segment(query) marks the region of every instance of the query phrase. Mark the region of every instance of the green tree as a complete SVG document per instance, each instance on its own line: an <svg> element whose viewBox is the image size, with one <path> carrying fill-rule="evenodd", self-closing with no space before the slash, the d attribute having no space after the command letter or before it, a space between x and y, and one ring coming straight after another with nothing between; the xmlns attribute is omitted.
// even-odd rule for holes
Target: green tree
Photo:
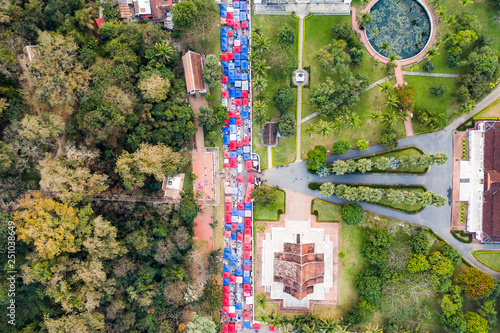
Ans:
<svg viewBox="0 0 500 333"><path fill-rule="evenodd" d="M224 121L227 117L227 110L223 107L217 107L216 109L201 107L199 109L200 114L197 117L198 121L198 125L204 127L205 130L209 131L215 126L220 126L224 124Z"/></svg>
<svg viewBox="0 0 500 333"><path fill-rule="evenodd" d="M366 139L358 139L356 143L360 151L365 151L369 149L368 144Z"/></svg>
<svg viewBox="0 0 500 333"><path fill-rule="evenodd" d="M388 200L393 203L397 204L403 202L404 200L404 195L402 190L394 189L389 189L386 194Z"/></svg>
<svg viewBox="0 0 500 333"><path fill-rule="evenodd" d="M321 68L329 73L333 74L338 73L346 73L349 69L348 65L351 61L349 54L345 52L347 45L346 41L342 40L338 40L324 47L315 55L315 59L319 61Z"/></svg>
<svg viewBox="0 0 500 333"><path fill-rule="evenodd" d="M430 93L435 96L438 97L442 97L448 90L447 86L441 83L442 84L437 84L430 87Z"/></svg>
<svg viewBox="0 0 500 333"><path fill-rule="evenodd" d="M324 196L329 197L335 194L335 184L331 183L332 182L328 182L320 185L321 194Z"/></svg>
<svg viewBox="0 0 500 333"><path fill-rule="evenodd" d="M363 159L365 158L357 160L357 170L362 173L368 172L371 171L372 167L372 161L367 159Z"/></svg>
<svg viewBox="0 0 500 333"><path fill-rule="evenodd" d="M376 167L380 170L384 170L388 169L391 165L390 159L386 157L379 157L375 162Z"/></svg>
<svg viewBox="0 0 500 333"><path fill-rule="evenodd" d="M172 14L173 22L176 27L180 29L187 29L191 27L198 17L198 8L194 2L189 1L187 2L182 2L173 6L172 10Z"/></svg>
<svg viewBox="0 0 500 333"><path fill-rule="evenodd" d="M345 140L341 140L334 143L333 148L335 154L342 155L351 148L350 143L347 141Z"/></svg>
<svg viewBox="0 0 500 333"><path fill-rule="evenodd" d="M283 114L278 118L277 127L277 129L280 133L281 136L285 136L286 137L294 135L296 130L296 125L294 113L288 112Z"/></svg>
<svg viewBox="0 0 500 333"><path fill-rule="evenodd" d="M317 133L318 134L324 138L332 137L335 133L334 128L334 123L320 119L319 122L312 127L313 132Z"/></svg>
<svg viewBox="0 0 500 333"><path fill-rule="evenodd" d="M194 312L192 321L187 325L187 332L190 333L216 333L217 331L217 326L213 320L209 317L206 317L200 316Z"/></svg>
<svg viewBox="0 0 500 333"><path fill-rule="evenodd" d="M474 312L467 311L465 314L466 326L466 332L475 333L486 333L490 330L489 329L488 321L480 315Z"/></svg>
<svg viewBox="0 0 500 333"><path fill-rule="evenodd" d="M373 19L370 13L368 12L361 14L361 20L359 26L362 29L366 28L365 27L373 22Z"/></svg>
<svg viewBox="0 0 500 333"><path fill-rule="evenodd" d="M279 88L275 95L274 94L273 101L274 103L276 108L282 113L286 111L292 106L295 101L294 94L292 88L286 87L281 87L283 88Z"/></svg>
<svg viewBox="0 0 500 333"><path fill-rule="evenodd" d="M409 242L413 252L416 254L420 254L427 255L428 252L430 248L430 243L429 238L426 233L422 232L420 232L415 235L411 237Z"/></svg>
<svg viewBox="0 0 500 333"><path fill-rule="evenodd" d="M256 123L257 125L261 125L267 122L268 118L266 113L267 105L267 101L265 100L257 100L253 102L253 106L252 113L253 119Z"/></svg>
<svg viewBox="0 0 500 333"><path fill-rule="evenodd" d="M209 54L206 58L204 67L203 68L203 77L206 83L211 87L218 83L223 73L222 68L222 66L220 65L218 57L212 54Z"/></svg>
<svg viewBox="0 0 500 333"><path fill-rule="evenodd" d="M363 50L356 47L352 47L354 48L350 48L348 54L351 60L351 64L354 66L358 66L362 63L364 58L364 54L365 54Z"/></svg>
<svg viewBox="0 0 500 333"><path fill-rule="evenodd" d="M336 160L331 166L331 171L332 173L336 173L338 175L342 175L348 172L349 170L349 166L346 161L340 160Z"/></svg>
<svg viewBox="0 0 500 333"><path fill-rule="evenodd" d="M158 103L163 101L167 99L167 95L170 89L171 84L168 79L164 78L158 74L152 73L149 77L141 79L139 82L138 87L141 91L144 98L151 102Z"/></svg>
<svg viewBox="0 0 500 333"><path fill-rule="evenodd" d="M425 255L421 254L414 254L410 260L408 264L407 269L410 273L414 273L419 272L426 271L430 269L430 265Z"/></svg>
<svg viewBox="0 0 500 333"><path fill-rule="evenodd" d="M258 204L264 207L271 205L276 201L277 197L277 192L276 188L267 186L258 186L252 190L251 196L255 201Z"/></svg>
<svg viewBox="0 0 500 333"><path fill-rule="evenodd" d="M352 225L359 224L359 223L363 219L364 211L361 205L353 202L354 203L349 203L342 206L341 210L341 214L342 220L344 223Z"/></svg>
<svg viewBox="0 0 500 333"><path fill-rule="evenodd" d="M376 306L382 296L382 280L374 271L369 269L365 269L356 275L355 280L355 286L358 291L366 301Z"/></svg>
<svg viewBox="0 0 500 333"><path fill-rule="evenodd" d="M307 154L308 159L310 159L306 162L306 166L311 170L316 171L324 166L327 159L326 156L326 149L324 146L316 145L313 150L309 151Z"/></svg>
<svg viewBox="0 0 500 333"><path fill-rule="evenodd" d="M277 30L277 34L279 43L285 46L288 46L294 44L295 40L295 33L293 29L287 24L284 24L282 27Z"/></svg>
<svg viewBox="0 0 500 333"><path fill-rule="evenodd" d="M395 130L391 127L387 127L382 130L382 131L379 143L384 146L388 149L391 150L397 147L399 143L398 142L397 134Z"/></svg>

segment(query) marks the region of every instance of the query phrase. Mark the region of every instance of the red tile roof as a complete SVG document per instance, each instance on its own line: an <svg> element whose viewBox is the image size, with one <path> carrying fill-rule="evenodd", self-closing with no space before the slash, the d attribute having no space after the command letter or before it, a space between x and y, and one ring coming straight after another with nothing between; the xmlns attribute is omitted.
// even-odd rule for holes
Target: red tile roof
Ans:
<svg viewBox="0 0 500 333"><path fill-rule="evenodd" d="M308 295L314 292L314 285L320 283L324 282L324 254L315 253L315 244L306 244L284 243L284 249L283 253L275 253L274 266L274 282L278 282L283 284L283 291L300 300L304 298Z"/></svg>
<svg viewBox="0 0 500 333"><path fill-rule="evenodd" d="M200 54L190 51L188 51L182 58L185 76L186 86L188 92L192 92L206 89L205 83L203 78L203 74L202 59Z"/></svg>
<svg viewBox="0 0 500 333"><path fill-rule="evenodd" d="M500 241L500 122L485 123L486 129L484 136L484 161L483 159L484 173L483 212L483 232L487 235L494 241Z"/></svg>
<svg viewBox="0 0 500 333"><path fill-rule="evenodd" d="M161 21L165 20L166 16L166 12L171 11L173 1L171 0L151 0L151 5L152 15L153 21Z"/></svg>
<svg viewBox="0 0 500 333"><path fill-rule="evenodd" d="M97 28L99 28L105 23L105 19L103 18L97 18L96 17L95 22L97 26Z"/></svg>

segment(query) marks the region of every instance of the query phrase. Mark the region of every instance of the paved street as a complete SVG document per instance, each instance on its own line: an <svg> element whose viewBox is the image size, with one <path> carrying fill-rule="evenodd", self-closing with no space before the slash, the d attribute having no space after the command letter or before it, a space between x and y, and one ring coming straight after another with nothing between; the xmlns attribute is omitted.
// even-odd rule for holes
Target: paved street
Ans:
<svg viewBox="0 0 500 333"><path fill-rule="evenodd" d="M306 184L310 182L327 182L361 184L396 184L423 185L429 190L449 198L446 206L441 208L427 207L422 212L415 214L409 214L371 204L360 203L366 210L372 213L423 226L430 228L449 243L459 250L466 260L483 269L495 277L500 278L500 273L488 269L477 261L469 251L480 249L500 249L500 244L467 244L457 241L450 233L451 204L452 164L450 160L443 166L433 166L426 175L373 174L352 174L339 176L331 175L322 178L307 172L305 161L293 163L287 167L271 168L263 171L261 179L267 181L266 185L273 185L317 197L334 203L343 204L346 200L340 199L335 196L327 197L322 196L319 191L310 190ZM400 147L416 145L426 153L446 152L452 158L452 148L451 129L446 129L438 132L405 138L400 140ZM354 158L387 150L379 145L374 145L367 151L352 150L341 156L343 159ZM328 164L338 159L338 155L329 155Z"/></svg>

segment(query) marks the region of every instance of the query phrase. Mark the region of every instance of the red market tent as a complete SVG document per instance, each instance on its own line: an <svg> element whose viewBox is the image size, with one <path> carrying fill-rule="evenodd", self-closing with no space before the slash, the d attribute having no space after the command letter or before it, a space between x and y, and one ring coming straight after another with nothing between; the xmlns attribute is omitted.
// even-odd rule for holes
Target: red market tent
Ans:
<svg viewBox="0 0 500 333"><path fill-rule="evenodd" d="M228 76L226 75L227 76L223 76L222 79L222 83L228 83Z"/></svg>
<svg viewBox="0 0 500 333"><path fill-rule="evenodd" d="M235 54L236 53L241 53L241 47L239 46L235 46L233 50Z"/></svg>
<svg viewBox="0 0 500 333"><path fill-rule="evenodd" d="M232 168L236 168L237 166L237 160L236 158L232 158L231 160L230 158L230 167Z"/></svg>
<svg viewBox="0 0 500 333"><path fill-rule="evenodd" d="M245 218L245 222L243 223L245 223L245 227L246 227L250 228L252 225L252 219L250 218Z"/></svg>
<svg viewBox="0 0 500 333"><path fill-rule="evenodd" d="M242 21L241 23L241 27L244 28L248 28L248 21Z"/></svg>
<svg viewBox="0 0 500 333"><path fill-rule="evenodd" d="M230 149L231 151L235 151L237 147L236 142L237 141L231 141L230 144Z"/></svg>
<svg viewBox="0 0 500 333"><path fill-rule="evenodd" d="M240 98L235 98L234 103L234 105L242 105L242 99Z"/></svg>
<svg viewBox="0 0 500 333"><path fill-rule="evenodd" d="M230 300L227 299L223 300L223 306L229 306L229 301Z"/></svg>
<svg viewBox="0 0 500 333"><path fill-rule="evenodd" d="M238 203L237 205L237 209L240 210L244 210L244 203ZM241 182L243 182L243 176L241 176L237 178L241 178Z"/></svg>
<svg viewBox="0 0 500 333"><path fill-rule="evenodd" d="M244 290L246 291L250 291L252 290L252 286L249 284L244 284Z"/></svg>
<svg viewBox="0 0 500 333"><path fill-rule="evenodd" d="M236 112L234 111L229 111L228 114L230 118L232 118L236 117Z"/></svg>
<svg viewBox="0 0 500 333"><path fill-rule="evenodd" d="M230 272L223 272L223 278L230 278Z"/></svg>
<svg viewBox="0 0 500 333"><path fill-rule="evenodd" d="M230 158L230 152L229 151L225 151L224 154L224 158Z"/></svg>
<svg viewBox="0 0 500 333"><path fill-rule="evenodd" d="M246 251L250 251L252 249L251 244L252 243L248 243L244 244L244 250Z"/></svg>
<svg viewBox="0 0 500 333"><path fill-rule="evenodd" d="M254 173L248 173L247 176L247 181L250 183L254 183Z"/></svg>
<svg viewBox="0 0 500 333"><path fill-rule="evenodd" d="M224 313L228 313L229 311L229 310L228 306L223 306L222 311Z"/></svg>
<svg viewBox="0 0 500 333"><path fill-rule="evenodd" d="M252 230L249 226L248 228L245 228L244 234L247 235L252 235Z"/></svg>
<svg viewBox="0 0 500 333"><path fill-rule="evenodd" d="M237 240L239 241L243 241L243 234L237 234Z"/></svg>
<svg viewBox="0 0 500 333"><path fill-rule="evenodd" d="M234 22L234 27L235 29L239 29L240 27L240 22Z"/></svg>
<svg viewBox="0 0 500 333"><path fill-rule="evenodd" d="M245 162L246 166L246 170L249 171L253 170L252 160L248 160Z"/></svg>
<svg viewBox="0 0 500 333"><path fill-rule="evenodd" d="M230 37L234 36L234 31L228 31L227 34L228 37Z"/></svg>
<svg viewBox="0 0 500 333"><path fill-rule="evenodd" d="M231 228L231 230L237 230L238 228L238 223L232 223Z"/></svg>
<svg viewBox="0 0 500 333"><path fill-rule="evenodd" d="M243 126L243 120L241 119L237 119L236 122L236 126Z"/></svg>
<svg viewBox="0 0 500 333"><path fill-rule="evenodd" d="M226 204L225 206L225 210L226 214L227 212L231 212L232 208L232 205L230 204Z"/></svg>
<svg viewBox="0 0 500 333"><path fill-rule="evenodd" d="M229 230L225 230L225 238L227 238L231 237L231 231Z"/></svg>
<svg viewBox="0 0 500 333"><path fill-rule="evenodd" d="M228 91L222 91L222 98L228 98L229 96Z"/></svg>
<svg viewBox="0 0 500 333"><path fill-rule="evenodd" d="M230 283L236 283L236 276L231 276L230 279Z"/></svg>
<svg viewBox="0 0 500 333"><path fill-rule="evenodd" d="M244 271L251 271L251 267L247 266L245 266L243 267Z"/></svg>
<svg viewBox="0 0 500 333"><path fill-rule="evenodd" d="M229 119L224 119L224 122L225 126L229 126Z"/></svg>
<svg viewBox="0 0 500 333"><path fill-rule="evenodd" d="M234 53L228 53L227 56L228 54L228 59L231 60L235 59L234 58Z"/></svg>
<svg viewBox="0 0 500 333"><path fill-rule="evenodd" d="M233 24L233 19L226 19L226 24L230 26L234 25ZM229 16L229 13L228 14Z"/></svg>
<svg viewBox="0 0 500 333"><path fill-rule="evenodd" d="M251 251L245 251L244 254L244 260L250 260L251 256Z"/></svg>
<svg viewBox="0 0 500 333"><path fill-rule="evenodd" d="M225 217L225 223L231 223L231 214L226 214Z"/></svg>
<svg viewBox="0 0 500 333"><path fill-rule="evenodd" d="M221 54L221 61L227 61L228 59L227 54Z"/></svg>
<svg viewBox="0 0 500 333"><path fill-rule="evenodd" d="M242 97L247 98L248 96L248 91L242 91Z"/></svg>
<svg viewBox="0 0 500 333"><path fill-rule="evenodd" d="M270 332L276 332L276 330L274 326L270 326L269 329Z"/></svg>
<svg viewBox="0 0 500 333"><path fill-rule="evenodd" d="M223 299L229 299L229 292L224 292L223 295Z"/></svg>
<svg viewBox="0 0 500 333"><path fill-rule="evenodd" d="M234 333L235 331L235 327L234 323L231 323L229 326L229 333ZM235 314L233 313L228 315L231 317L235 317Z"/></svg>
<svg viewBox="0 0 500 333"><path fill-rule="evenodd" d="M230 313L227 315L231 318L234 318L235 317L235 313ZM233 326L233 330L231 330L231 327L230 325L229 332L235 332L234 327L233 325L232 328Z"/></svg>
<svg viewBox="0 0 500 333"><path fill-rule="evenodd" d="M237 183L243 183L244 179L243 176L239 176L238 178L237 176ZM243 208L239 208L240 203L239 205L238 203L238 209L245 209Z"/></svg>
<svg viewBox="0 0 500 333"><path fill-rule="evenodd" d="M230 287L228 286L223 286L223 292L230 292ZM224 311L227 312L227 311L228 310Z"/></svg>
<svg viewBox="0 0 500 333"><path fill-rule="evenodd" d="M225 16L229 19L233 19L234 18L233 13L234 12L227 12L227 16Z"/></svg>
<svg viewBox="0 0 500 333"><path fill-rule="evenodd" d="M248 104L248 98L243 98L243 105L247 106Z"/></svg>
<svg viewBox="0 0 500 333"><path fill-rule="evenodd" d="M244 241L245 245L246 243L250 243L252 242L252 238L251 235L245 235Z"/></svg>
<svg viewBox="0 0 500 333"><path fill-rule="evenodd" d="M241 142L237 142L237 147L243 147L243 143Z"/></svg>
<svg viewBox="0 0 500 333"><path fill-rule="evenodd" d="M223 168L227 169L231 167L230 166L229 163L224 163Z"/></svg>
<svg viewBox="0 0 500 333"><path fill-rule="evenodd" d="M244 311L244 314L243 315L245 319L251 319L251 315L250 311Z"/></svg>
<svg viewBox="0 0 500 333"><path fill-rule="evenodd" d="M242 144L245 145L249 145L249 138L243 138L242 140Z"/></svg>

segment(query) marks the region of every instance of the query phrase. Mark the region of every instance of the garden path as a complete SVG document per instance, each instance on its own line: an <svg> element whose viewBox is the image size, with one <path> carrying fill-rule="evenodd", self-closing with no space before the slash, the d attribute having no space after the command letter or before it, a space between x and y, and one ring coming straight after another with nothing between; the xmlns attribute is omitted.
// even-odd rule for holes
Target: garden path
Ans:
<svg viewBox="0 0 500 333"><path fill-rule="evenodd" d="M428 207L416 214L409 214L376 205L365 203L360 203L366 210L376 214L430 228L447 242L452 245L472 264L486 271L496 278L500 278L500 273L490 270L477 261L470 252L481 249L500 249L500 244L481 244L475 243L469 244L461 243L452 236L450 232L451 205L452 195L452 162L448 161L444 166L432 166L428 173L423 175L381 174L349 174L340 176L332 175L322 178L307 172L305 161L290 164L287 169L271 168L263 171L261 178L271 185L309 195L334 203L343 204L348 201L335 197L324 197L317 191L310 190L307 185L310 182L330 182L352 184L395 184L423 185L429 190L446 197L448 201L444 208ZM401 147L413 145L420 147L426 153L444 152L452 157L452 129L445 129L438 132L403 138L399 142ZM384 147L380 145L371 145L368 151L351 150L342 155L342 159L354 158L385 151ZM331 163L340 157L337 155L329 155L327 162Z"/></svg>
<svg viewBox="0 0 500 333"><path fill-rule="evenodd" d="M460 74L456 74L440 73L436 73L418 72L402 71L403 76L404 75L415 76L432 77L451 78L456 78L460 77Z"/></svg>
<svg viewBox="0 0 500 333"><path fill-rule="evenodd" d="M270 168L274 167L273 166L273 162L272 147L267 147L268 162L266 163L268 163L267 167Z"/></svg>
<svg viewBox="0 0 500 333"><path fill-rule="evenodd" d="M297 90L297 97L296 134L296 157L295 161L297 162L302 161L301 156L302 156L301 145L301 141L302 137L301 133L302 119L302 85L298 85ZM299 60L298 69L302 69L303 63L303 55L304 33L304 13L299 13L299 40L298 42L299 46L298 50L299 54L298 56Z"/></svg>

